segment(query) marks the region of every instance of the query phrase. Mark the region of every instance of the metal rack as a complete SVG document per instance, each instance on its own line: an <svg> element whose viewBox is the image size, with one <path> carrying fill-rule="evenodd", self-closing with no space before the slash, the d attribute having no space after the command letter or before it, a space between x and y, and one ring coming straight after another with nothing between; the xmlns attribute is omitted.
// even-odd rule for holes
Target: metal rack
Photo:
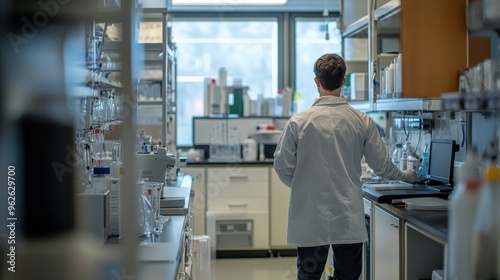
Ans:
<svg viewBox="0 0 500 280"><path fill-rule="evenodd" d="M343 7L347 6L364 10L366 6L367 11L366 15L357 15L358 18L351 19L343 29L343 38L367 38L368 42L368 80L373 82L377 59L378 47L378 40L381 38L392 38L399 35L401 4L401 0L386 0L379 3L371 0L358 0L348 3L343 3ZM411 98L389 99L376 99L374 86L369 86L368 100L364 101L350 101L351 106L366 112L414 111L437 111L441 110L441 100L438 98ZM343 10L342 17L349 17L349 15L345 15Z"/></svg>

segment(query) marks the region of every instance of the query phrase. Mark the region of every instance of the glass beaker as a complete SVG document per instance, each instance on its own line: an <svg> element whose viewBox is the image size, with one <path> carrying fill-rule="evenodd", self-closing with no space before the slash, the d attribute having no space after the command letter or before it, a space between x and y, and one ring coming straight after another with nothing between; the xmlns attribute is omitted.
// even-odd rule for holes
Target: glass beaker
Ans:
<svg viewBox="0 0 500 280"><path fill-rule="evenodd" d="M137 218L137 230L138 236L150 235L153 231L153 224L152 220L153 214L153 208L148 198L145 194L145 184L142 180L136 183L137 201L138 203L137 208L138 213Z"/></svg>

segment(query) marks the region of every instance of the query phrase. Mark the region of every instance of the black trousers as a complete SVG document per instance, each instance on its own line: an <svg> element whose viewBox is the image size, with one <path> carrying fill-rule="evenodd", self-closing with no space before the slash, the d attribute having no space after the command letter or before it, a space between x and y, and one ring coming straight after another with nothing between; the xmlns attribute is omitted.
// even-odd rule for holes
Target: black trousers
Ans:
<svg viewBox="0 0 500 280"><path fill-rule="evenodd" d="M334 280L358 280L362 272L362 253L363 243L357 243L353 244L346 244L328 245L313 247L297 247L297 274L298 280L320 280L325 267L328 255L329 247L332 245L334 266Z"/></svg>

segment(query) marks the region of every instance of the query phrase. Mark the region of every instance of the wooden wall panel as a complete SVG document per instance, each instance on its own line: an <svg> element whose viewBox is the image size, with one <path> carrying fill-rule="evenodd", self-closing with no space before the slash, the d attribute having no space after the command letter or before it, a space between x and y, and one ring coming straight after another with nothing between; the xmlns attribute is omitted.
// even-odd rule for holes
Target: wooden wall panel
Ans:
<svg viewBox="0 0 500 280"><path fill-rule="evenodd" d="M469 56L468 67L472 67L485 60L486 59L491 58L491 39L488 37L470 37L469 40Z"/></svg>
<svg viewBox="0 0 500 280"><path fill-rule="evenodd" d="M465 0L401 0L401 52L403 56L403 97L409 98L420 97L440 97L443 92L458 91L458 72L467 66L467 33L465 16L466 4Z"/></svg>

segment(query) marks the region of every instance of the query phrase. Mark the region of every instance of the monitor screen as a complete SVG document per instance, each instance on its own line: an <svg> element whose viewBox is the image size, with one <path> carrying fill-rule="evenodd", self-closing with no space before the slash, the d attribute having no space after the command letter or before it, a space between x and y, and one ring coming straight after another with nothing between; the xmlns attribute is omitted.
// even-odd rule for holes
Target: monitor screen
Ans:
<svg viewBox="0 0 500 280"><path fill-rule="evenodd" d="M455 141L448 139L431 139L429 158L429 178L443 183L444 184L453 186L453 172L454 168L455 148Z"/></svg>

